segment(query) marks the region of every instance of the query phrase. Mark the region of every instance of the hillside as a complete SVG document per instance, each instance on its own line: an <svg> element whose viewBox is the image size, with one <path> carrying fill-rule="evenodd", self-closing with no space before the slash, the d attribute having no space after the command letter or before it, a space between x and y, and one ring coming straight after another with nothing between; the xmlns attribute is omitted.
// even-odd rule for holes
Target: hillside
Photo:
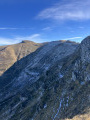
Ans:
<svg viewBox="0 0 90 120"><path fill-rule="evenodd" d="M90 36L82 40L81 44L73 43L75 42L65 41L57 41L46 44L38 49L33 53L16 62L13 66L4 73L2 77L0 77L0 110L0 119L3 120L89 120L90 118Z"/></svg>
<svg viewBox="0 0 90 120"><path fill-rule="evenodd" d="M43 44L35 43L31 41L24 40L24 41L21 42L21 43L13 45L4 46L0 46L0 75L1 75L9 68L17 61L24 57L33 52Z"/></svg>

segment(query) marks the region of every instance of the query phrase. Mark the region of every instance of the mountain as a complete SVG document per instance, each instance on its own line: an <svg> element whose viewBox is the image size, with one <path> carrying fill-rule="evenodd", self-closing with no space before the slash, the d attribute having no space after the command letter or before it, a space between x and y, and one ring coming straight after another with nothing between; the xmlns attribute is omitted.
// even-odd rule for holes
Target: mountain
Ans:
<svg viewBox="0 0 90 120"><path fill-rule="evenodd" d="M8 82L10 82L21 73L24 75L25 75L25 73L28 74L28 72L25 72L24 74L20 71L26 70L24 69L29 65L30 65L30 69L33 69L31 70L33 73L34 69L39 72L40 70L40 74L42 74L41 72L45 71L45 69L48 69L51 65L57 63L55 62L61 59L70 54L72 54L78 45L79 44L68 41L54 41L49 43L48 43L44 45L31 54L18 61L9 69L0 77L0 89L4 86L8 84L10 83ZM27 77L28 80L31 76L28 77L26 74ZM23 80L25 79L23 77L25 76L22 76ZM26 77L25 80L26 82Z"/></svg>
<svg viewBox="0 0 90 120"><path fill-rule="evenodd" d="M0 119L3 120L89 120L90 118L90 36L86 38L79 44L73 42L67 41L56 41L48 43L39 48L34 52L29 55L18 61L0 77Z"/></svg>
<svg viewBox="0 0 90 120"><path fill-rule="evenodd" d="M41 44L32 42L32 41L25 40L21 42L21 43L13 45L1 46L0 47L0 75L1 75L9 68L17 61L24 57L33 52L43 44Z"/></svg>

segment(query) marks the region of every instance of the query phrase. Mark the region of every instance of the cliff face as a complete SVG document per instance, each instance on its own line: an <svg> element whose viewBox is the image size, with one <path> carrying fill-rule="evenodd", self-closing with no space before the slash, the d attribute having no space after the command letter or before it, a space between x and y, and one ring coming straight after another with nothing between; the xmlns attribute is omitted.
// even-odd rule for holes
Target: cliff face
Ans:
<svg viewBox="0 0 90 120"><path fill-rule="evenodd" d="M43 44L41 44L35 43L31 41L22 41L21 43L13 45L4 46L0 46L0 75L1 75L9 68L17 61L24 57L33 52Z"/></svg>
<svg viewBox="0 0 90 120"><path fill-rule="evenodd" d="M90 63L90 36L89 36L84 40L82 41L81 46L81 58L83 63L87 62Z"/></svg>
<svg viewBox="0 0 90 120"><path fill-rule="evenodd" d="M85 38L80 45L74 43L65 41L60 41L48 43L48 44L43 46L37 50L32 54L19 61L7 71L1 79L3 87L1 87L0 102L0 119L3 120L72 120L89 120L90 118L90 69L89 52L90 54L89 47L90 47L88 44L90 39ZM84 49L88 52L83 52L85 51L82 49ZM24 63L28 63L26 64L24 66ZM8 80L7 84L5 81L7 81Z"/></svg>

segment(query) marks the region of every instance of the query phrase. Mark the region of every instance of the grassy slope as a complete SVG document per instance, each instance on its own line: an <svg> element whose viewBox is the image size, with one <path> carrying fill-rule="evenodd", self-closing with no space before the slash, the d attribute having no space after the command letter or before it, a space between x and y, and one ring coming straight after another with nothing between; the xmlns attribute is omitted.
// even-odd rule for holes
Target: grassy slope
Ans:
<svg viewBox="0 0 90 120"><path fill-rule="evenodd" d="M19 60L25 56L33 52L43 44L41 44L35 43L31 41L30 42L28 41L24 42L18 44L5 46L0 46L0 75L1 75L8 69L18 60Z"/></svg>

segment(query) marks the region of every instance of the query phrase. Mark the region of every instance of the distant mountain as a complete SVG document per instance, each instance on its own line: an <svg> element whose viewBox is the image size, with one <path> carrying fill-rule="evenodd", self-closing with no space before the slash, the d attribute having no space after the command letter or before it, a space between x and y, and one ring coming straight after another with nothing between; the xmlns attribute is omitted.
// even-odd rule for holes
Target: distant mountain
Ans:
<svg viewBox="0 0 90 120"><path fill-rule="evenodd" d="M13 45L1 46L0 47L0 76L2 74L9 68L17 61L29 54L33 52L43 44L41 44L32 42L32 41L25 40L21 42L21 43Z"/></svg>
<svg viewBox="0 0 90 120"><path fill-rule="evenodd" d="M66 41L57 41L48 43L39 48L34 52L29 55L18 61L0 77L0 119L3 120L89 120L90 118L90 37L88 37L83 40L81 44L78 44L74 42Z"/></svg>

